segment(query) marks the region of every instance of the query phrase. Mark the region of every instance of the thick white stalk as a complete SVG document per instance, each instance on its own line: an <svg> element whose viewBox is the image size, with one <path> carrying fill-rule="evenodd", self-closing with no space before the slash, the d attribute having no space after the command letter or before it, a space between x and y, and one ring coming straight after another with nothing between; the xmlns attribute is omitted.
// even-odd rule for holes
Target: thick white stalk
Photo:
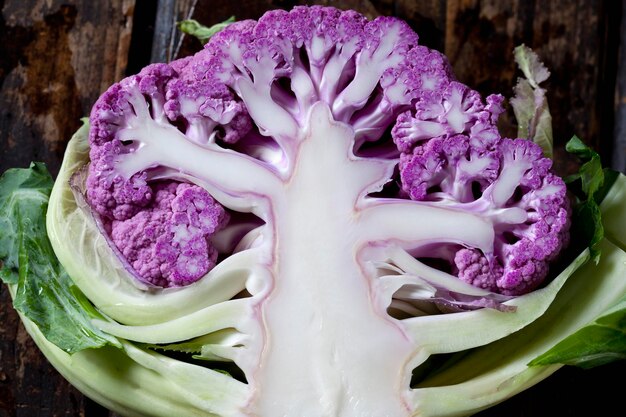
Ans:
<svg viewBox="0 0 626 417"><path fill-rule="evenodd" d="M494 232L492 224L479 215L471 213L421 204L417 202L406 200L388 200L365 208L362 212L360 222L366 233L365 238L370 241L379 241L392 239L405 242L409 244L424 244L436 242L444 242L457 243L479 248L486 252L490 252L493 246Z"/></svg>
<svg viewBox="0 0 626 417"><path fill-rule="evenodd" d="M225 329L232 328L243 331L247 330L249 318L254 316L252 299L237 299L223 302L204 308L187 316L182 317L166 322L157 324L140 326L130 326L102 320L93 320L94 324L102 330L112 335L128 340L155 344L179 342Z"/></svg>
<svg viewBox="0 0 626 417"><path fill-rule="evenodd" d="M369 182L377 182L373 172L380 172L379 162L358 160L349 156L353 137L352 129L331 121L328 108L317 104L312 111L310 127L298 153L298 163L283 196L275 205L277 266L274 287L261 307L266 333L266 341L259 369L248 378L255 388L255 395L250 405L251 415L265 417L402 417L410 414L407 400L413 344L374 298L372 284L362 272L357 258L360 229L355 202Z"/></svg>
<svg viewBox="0 0 626 417"><path fill-rule="evenodd" d="M348 120L354 111L364 106L379 82L384 72L388 69L399 63L403 58L394 52L401 38L399 26L392 26L381 38L379 43L375 50L364 49L358 56L357 61L357 69L353 79L339 95L337 99L333 104L333 114L341 120Z"/></svg>
<svg viewBox="0 0 626 417"><path fill-rule="evenodd" d="M128 126L118 132L117 138L122 141L133 141L138 143L137 149L133 152L120 155L115 162L117 170L128 178L136 173L158 165L181 171L234 194L269 195L271 191L279 189L279 176L261 162L233 151L221 148L212 144L200 145L192 141L175 127L168 123L162 123L151 118L140 102L134 105L138 117L128 119ZM246 177L246 182L240 179Z"/></svg>

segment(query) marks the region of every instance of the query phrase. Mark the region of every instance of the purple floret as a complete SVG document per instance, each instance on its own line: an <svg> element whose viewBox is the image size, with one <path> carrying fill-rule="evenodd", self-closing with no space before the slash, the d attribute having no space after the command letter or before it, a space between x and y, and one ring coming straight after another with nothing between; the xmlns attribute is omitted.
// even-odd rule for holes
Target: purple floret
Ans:
<svg viewBox="0 0 626 417"><path fill-rule="evenodd" d="M295 136L305 129L311 107L319 101L326 103L336 120L354 126L356 148L364 142L378 140L401 112L410 109L418 98L447 88L451 78L448 62L442 54L417 45L418 37L404 21L383 17L370 21L356 12L318 6L301 6L288 11L276 10L267 13L257 21L245 20L231 24L211 38L203 50L192 56L166 64L154 64L112 86L96 103L90 117L90 162L86 196L88 202L101 219L113 242L138 276L157 285L181 285L195 280L213 266L216 254L209 240L215 230L189 232L189 241L178 241L179 234L171 235L174 228L181 233L190 222L174 202L185 186L180 181L198 173L186 172L184 162L165 154L167 147L162 138L192 141L199 152L242 152L262 163L275 164L272 170L285 170L298 145ZM210 207L221 207L216 201ZM200 220L209 213L201 212ZM215 221L216 228L224 222ZM204 198L212 198L204 191Z"/></svg>
<svg viewBox="0 0 626 417"><path fill-rule="evenodd" d="M497 132L494 123L503 109L501 105L503 98L497 95L489 96L487 100L487 106L483 104L479 94L460 83L452 81L443 88L424 91L412 110L401 113L392 131L393 139L400 151L407 152L421 142L439 136L467 133L476 125L486 125Z"/></svg>
<svg viewBox="0 0 626 417"><path fill-rule="evenodd" d="M138 172L128 179L117 173L115 162L120 155L134 152L136 145L123 143L116 135L138 111L135 107L138 99L145 102L149 109L149 117L164 123L179 123L184 125L192 140L208 142L213 135L220 135L229 142L234 142L251 129L251 124L242 103L236 101L226 88L214 88L215 81L194 84L185 70L195 71L193 61L186 59L180 63L168 64L154 64L145 68L137 75L128 78L113 86L101 96L91 111L90 156L91 161L87 186L87 196L90 203L98 213L106 218L124 220L135 214L151 203L153 196L146 172ZM179 68L182 73L178 74L174 68Z"/></svg>
<svg viewBox="0 0 626 417"><path fill-rule="evenodd" d="M455 253L454 259L454 263L458 270L458 277L462 280L476 287L495 292L499 292L496 282L498 278L502 276L503 272L503 268L498 262L490 263L488 259L478 250L464 248Z"/></svg>
<svg viewBox="0 0 626 417"><path fill-rule="evenodd" d="M462 203L468 203L475 199L474 193L477 187L483 190L496 179L500 165L499 152L493 146L478 147L472 146L470 137L458 134L451 136L439 136L427 141L423 145L415 147L411 154L401 154L400 159L400 172L403 191L409 195L411 199L421 201L425 200L450 199Z"/></svg>
<svg viewBox="0 0 626 417"><path fill-rule="evenodd" d="M277 32L288 38L295 47L305 46L311 65L318 66L323 65L328 53L332 50L331 46L336 44L339 40L339 34L337 28L337 24L341 14L340 10L330 7L296 7L289 12L272 11L262 18L259 22L256 33L269 33L264 27L276 22L280 27ZM320 42L325 46L322 48L317 48L313 49L313 42Z"/></svg>
<svg viewBox="0 0 626 417"><path fill-rule="evenodd" d="M125 219L133 215L152 200L152 191L146 180L146 174L142 172L134 174L130 179L125 179L115 173L115 159L119 155L129 151L116 136L117 127L123 123L127 113L132 112L132 107L129 102L129 95L122 84L117 84L108 90L98 101L92 110L90 137L91 145L89 175L87 182L87 198L94 209L103 216L114 219ZM136 79L126 82L137 86L138 83Z"/></svg>
<svg viewBox="0 0 626 417"><path fill-rule="evenodd" d="M143 280L159 286L176 286L189 284L206 274L215 264L217 253L208 239L225 223L226 216L223 208L203 189L175 180L164 180L154 184L151 179L153 174L148 170L136 172L128 178L118 171L116 164L122 156L131 154L139 149L142 138L138 137L129 143L118 136L122 128L131 131L137 119L148 118L165 125L176 125L186 133L189 139L201 144L217 139L235 143L251 129L251 123L243 104L215 80L201 78L197 72L202 66L192 58L186 58L170 64L155 64L113 86L101 96L92 110L90 137L90 162L86 194L87 200L111 233L110 238L134 270L132 272ZM189 239L171 240L186 230ZM188 202L195 198L195 210Z"/></svg>
<svg viewBox="0 0 626 417"><path fill-rule="evenodd" d="M456 253L446 259L451 265L451 269L461 280L481 288L506 295L522 295L540 286L547 276L550 262L556 258L569 239L569 205L563 180L551 173L552 160L544 157L541 148L531 141L520 139L501 139L495 124L502 109L502 96L489 96L484 105L478 94L455 82L443 93L427 94L418 101L414 109L400 114L391 133L401 154L399 163L402 192L413 200L431 202L458 210L474 212L492 222L496 236L493 249L490 253L484 253L478 249L449 244L447 252Z"/></svg>
<svg viewBox="0 0 626 417"><path fill-rule="evenodd" d="M384 17L369 21L355 11L341 11L333 7L301 6L288 11L276 10L266 13L256 23L247 21L239 25L233 25L214 36L205 48L206 54L217 58L211 67L215 78L221 80L246 101L251 115L263 135L279 136L289 130L290 126L279 128L271 124L287 118L282 112L287 112L299 126L304 126L309 107L319 100L328 103L336 120L354 125L357 141L376 141L401 111L410 107L415 98L422 95L422 89L436 90L448 85L451 77L447 61L442 54L417 45L418 37L408 25L399 19ZM265 119L269 108L276 117ZM418 67L416 62L424 62L424 68Z"/></svg>
<svg viewBox="0 0 626 417"><path fill-rule="evenodd" d="M187 285L196 281L207 273L215 264L218 253L210 244L210 238L215 232L223 227L228 220L228 216L223 207L214 201L208 193L200 187L183 183L170 183L154 185L155 198L150 207L143 210L128 219L111 223L111 237L113 242L132 267L143 280L157 286L166 287Z"/></svg>

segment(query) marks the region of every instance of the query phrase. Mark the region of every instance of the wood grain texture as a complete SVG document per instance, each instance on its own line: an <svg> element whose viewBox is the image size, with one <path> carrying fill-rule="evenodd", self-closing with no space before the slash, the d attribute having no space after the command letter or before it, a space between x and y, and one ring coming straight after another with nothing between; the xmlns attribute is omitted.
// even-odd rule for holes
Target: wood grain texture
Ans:
<svg viewBox="0 0 626 417"><path fill-rule="evenodd" d="M99 95L113 82L151 62L166 61L193 53L201 47L198 42L175 31L173 22L190 16L208 25L222 21L234 14L238 19L257 18L267 10L275 8L287 9L299 4L321 4L357 10L371 18L381 15L394 15L404 19L419 33L421 43L446 53L459 79L484 94L499 92L509 96L518 75L512 57L513 47L523 42L536 50L553 72L548 84L550 105L554 119L559 171L568 171L575 163L563 155L562 145L574 132L596 147L607 161L613 152L620 169L625 170L626 150L626 68L624 48L626 33L622 19L625 0L558 0L550 2L535 0L347 0L343 1L251 0L110 0L105 2L84 0L0 0L0 173L12 166L26 166L32 160L46 161L54 174L58 170L66 142ZM25 332L12 308L6 288L0 286L0 417L61 416L111 417L115 415L82 396L52 369ZM626 373L626 363L622 362L587 371L568 367L532 388L497 406L480 413L476 417L553 417L576 417L608 414L621 407L622 385L613 383ZM503 117L501 128L510 135L516 134L511 111ZM618 55L620 32L622 36L622 52Z"/></svg>
<svg viewBox="0 0 626 417"><path fill-rule="evenodd" d="M617 68L615 100L615 123L613 135L614 142L613 147L612 166L616 169L626 173L626 23L626 0L622 0L623 7L621 17L622 24L619 29L619 33L620 44L618 56L619 61Z"/></svg>
<svg viewBox="0 0 626 417"><path fill-rule="evenodd" d="M90 109L99 94L113 82L122 78L127 64L134 0L118 0L107 2L77 1L9 0L3 2L0 30L1 42L5 49L1 55L0 76L0 148L2 152L0 162L0 171L12 166L25 166L33 159L46 161L53 173L57 171L68 139L80 124L80 118L89 115Z"/></svg>
<svg viewBox="0 0 626 417"><path fill-rule="evenodd" d="M45 161L53 174L58 171L67 141L80 124L80 118L88 115L91 107L99 94L113 82L122 78L126 68L132 25L134 0L115 0L104 2L85 0L7 0L0 3L0 173L10 167L25 167L33 160ZM0 417L99 416L108 415L107 411L85 398L65 381L48 363L27 334L13 309L5 286L0 286Z"/></svg>
<svg viewBox="0 0 626 417"><path fill-rule="evenodd" d="M547 83L548 99L553 117L557 170L561 172L572 171L575 163L564 151L564 144L575 134L600 151L605 161L610 162L613 116L613 94L618 43L615 39L619 26L620 3L609 1L554 1L550 2L519 0L509 1L487 0L450 0L443 2L423 2L429 6L425 10L434 12L433 22L443 35L443 50L437 47L447 55L459 80L473 87L483 94L498 92L509 97L519 74L513 59L514 46L525 44L537 52L552 73ZM500 128L507 135L514 136L517 130L511 109L500 120ZM416 4L409 0L398 3ZM416 10L407 5L403 10Z"/></svg>
<svg viewBox="0 0 626 417"><path fill-rule="evenodd" d="M152 44L151 62L163 62L171 60L180 46L183 35L176 27L176 22L190 18L198 0L158 0L157 4L158 12L156 16L154 36Z"/></svg>

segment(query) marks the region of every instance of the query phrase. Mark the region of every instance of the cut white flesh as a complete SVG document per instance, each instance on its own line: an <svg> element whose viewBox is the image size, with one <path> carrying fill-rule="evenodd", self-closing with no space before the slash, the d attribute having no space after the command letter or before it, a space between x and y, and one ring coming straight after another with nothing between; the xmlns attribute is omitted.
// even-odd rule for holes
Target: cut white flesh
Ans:
<svg viewBox="0 0 626 417"><path fill-rule="evenodd" d="M401 325L387 314L384 299L377 297L375 283L365 275L357 259L359 251L369 244L394 238L405 242L424 243L445 239L487 247L493 239L493 232L488 224L472 214L460 215L458 221L450 221L451 211L424 207L414 202L387 203L376 206L362 202L366 192L376 190L390 174L391 167L386 161L356 158L352 155L353 131L345 125L334 122L326 105L315 105L311 112L309 126L298 151L296 168L280 197L273 202L277 260L272 291L261 306L267 339L258 369L250 378L256 393L250 406L252 415L294 417L364 417L407 416L411 414L407 398L415 346ZM461 225L474 233L459 233Z"/></svg>
<svg viewBox="0 0 626 417"><path fill-rule="evenodd" d="M401 324L388 315L386 300L378 296L374 278L365 274L359 253L370 245L419 245L444 240L488 249L494 239L491 225L479 217L407 201L388 201L380 203L366 197L369 192L379 190L392 174L393 164L386 160L358 158L353 155L354 132L348 126L334 121L326 104L312 106L307 131L293 141L297 144L293 169L284 183L272 175L268 195L256 194L255 201L269 200L270 205L249 205L268 225L259 229L259 244L224 260L201 281L181 290L148 291L133 283L133 279L116 260L93 221L78 208L67 185L70 176L86 159L85 136L72 141L62 174L53 193L48 227L59 257L79 286L101 311L124 324L98 322L100 327L119 337L147 343L174 343L227 328L235 328L246 335L246 349L238 352L236 362L244 371L251 387L247 408L251 415L297 417L358 417L409 416L409 384L416 346ZM163 162L179 160L163 143L181 138L157 139L156 131L166 136L179 134L153 126L162 122L150 119L133 127L135 134L150 135L150 150ZM222 185L212 177L215 167L200 175L200 167L184 173L209 189L224 205L243 204L225 196L237 194L228 188L234 178ZM249 300L225 301L244 288L256 288ZM242 156L241 168L261 169L258 164ZM221 310L237 306L235 315L228 317ZM68 240L68 232L83 238Z"/></svg>
<svg viewBox="0 0 626 417"><path fill-rule="evenodd" d="M252 377L257 393L252 407L252 415L291 417L339 416L344 417L375 417L408 415L408 406L402 396L402 386L407 386L410 373L407 367L412 350L410 341L382 310L373 303L370 284L363 276L356 261L361 231L355 204L363 189L379 179L379 163L348 160L352 136L348 128L331 122L327 108L315 106L311 115L310 129L299 151L297 167L275 209L278 261L275 272L274 288L262 307L267 339L260 367Z"/></svg>

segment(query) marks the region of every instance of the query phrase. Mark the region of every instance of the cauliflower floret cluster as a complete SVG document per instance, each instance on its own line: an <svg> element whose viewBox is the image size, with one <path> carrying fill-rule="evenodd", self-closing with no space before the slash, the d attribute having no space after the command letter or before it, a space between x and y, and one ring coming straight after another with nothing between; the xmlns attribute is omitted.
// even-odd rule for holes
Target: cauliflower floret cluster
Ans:
<svg viewBox="0 0 626 417"><path fill-rule="evenodd" d="M548 272L548 265L569 241L569 203L564 182L551 172L552 160L543 156L541 148L530 140L501 138L496 126L497 118L503 110L501 95L488 96L484 105L478 93L456 82L452 82L444 89L418 100L414 108L401 114L392 132L394 141L401 153L399 164L402 192L413 200L435 203L456 209L478 212L493 224L496 235L493 251L487 254L477 249L450 245L443 250L454 274L464 281L481 288L507 295L521 295L534 289L542 283Z"/></svg>
<svg viewBox="0 0 626 417"><path fill-rule="evenodd" d="M91 144L89 174L87 181L87 199L102 220L112 242L141 281L164 287L187 285L201 278L215 265L217 253L210 241L211 237L226 225L228 217L223 207L212 198L203 188L167 178L163 182L154 180L164 174L164 167L159 167L157 160L153 161L154 169L144 169L127 179L115 168L120 156L135 152L138 145L118 135L119 127L128 123L128 115L142 115L179 126L190 140L203 144L218 139L234 143L251 128L251 123L242 103L237 101L225 88L220 89L211 83L177 76L189 65L194 64L187 58L170 64L157 64L146 67L137 75L128 78L113 86L100 98L92 111L90 137Z"/></svg>
<svg viewBox="0 0 626 417"><path fill-rule="evenodd" d="M126 220L112 220L111 225L111 238L122 254L142 278L155 285L164 287L185 285L195 281L209 271L215 264L218 254L209 242L210 237L227 222L228 216L223 207L215 202L211 196L200 187L184 183L169 182L164 184L158 184L153 187L154 197L153 203Z"/></svg>
<svg viewBox="0 0 626 417"><path fill-rule="evenodd" d="M519 295L539 286L547 274L548 266L567 240L568 208L563 181L550 173L551 164L530 141L501 139L495 123L504 109L502 95L490 95L484 102L477 92L455 80L446 57L417 43L419 38L405 22L383 16L372 21L355 12L315 6L267 12L258 22L249 20L234 23L214 36L198 54L166 64L155 64L111 87L98 101L91 114L91 162L87 184L87 200L113 233L112 240L140 279L163 286L182 285L201 278L214 264L216 255L210 239L226 222L216 219L210 231L201 231L203 260L185 261L184 245L170 247L165 257L161 243L132 232L132 225L155 224L154 230L171 235L171 226L156 225L177 217L173 206L164 206L158 194L185 181L245 189L237 183L237 163L231 151L272 173L253 179L260 185L275 175L285 183L296 169L301 133L306 131L311 110L317 102L326 104L334 120L352 128L356 155L395 160L399 168L402 192L399 197L458 210L479 213L492 224L497 235L491 252L458 244L440 244L435 253L444 253L453 273L468 283L502 294ZM227 164L219 180L202 177L206 164ZM206 190L195 189L199 199L213 199ZM187 151L165 152L167 147L184 147ZM159 139L166 137L178 142L170 145ZM214 211L221 206L213 200Z"/></svg>

